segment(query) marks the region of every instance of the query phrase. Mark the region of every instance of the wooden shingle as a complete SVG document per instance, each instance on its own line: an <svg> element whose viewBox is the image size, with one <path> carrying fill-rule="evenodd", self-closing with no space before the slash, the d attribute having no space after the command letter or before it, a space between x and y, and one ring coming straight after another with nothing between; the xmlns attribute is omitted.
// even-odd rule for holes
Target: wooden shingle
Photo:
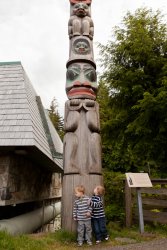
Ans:
<svg viewBox="0 0 167 250"><path fill-rule="evenodd" d="M42 106L43 111L45 117L42 117L37 100L37 95L26 74L20 62L11 63L0 63L0 151L5 145L5 148L10 147L13 147L15 151L17 147L30 147L36 150L44 157L48 160L48 164L58 167L62 170L62 161L61 156L63 152L63 148L62 143L47 114ZM48 130L46 135L46 129L44 126L44 120L46 120L48 125ZM51 140L54 148L55 156L51 148ZM50 141L48 138L48 132L50 135ZM57 162L55 160L57 155Z"/></svg>

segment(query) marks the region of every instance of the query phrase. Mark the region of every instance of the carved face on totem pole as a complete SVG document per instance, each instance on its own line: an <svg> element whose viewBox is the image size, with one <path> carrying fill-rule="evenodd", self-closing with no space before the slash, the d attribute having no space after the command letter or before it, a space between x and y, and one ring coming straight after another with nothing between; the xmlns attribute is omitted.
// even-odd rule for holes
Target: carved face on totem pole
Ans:
<svg viewBox="0 0 167 250"><path fill-rule="evenodd" d="M84 39L80 38L82 39L77 39L73 44L73 49L75 53L81 55L85 55L90 54L91 50L90 51L90 46L89 42L85 39Z"/></svg>
<svg viewBox="0 0 167 250"><path fill-rule="evenodd" d="M67 68L66 85L66 92L69 99L81 98L86 98L95 100L96 98L97 91L98 87L97 84L97 79L96 72L94 68L91 64L82 62L80 63L73 63Z"/></svg>
<svg viewBox="0 0 167 250"><path fill-rule="evenodd" d="M87 4L80 2L82 3L78 3L73 6L73 14L79 17L82 17L89 16L89 6Z"/></svg>

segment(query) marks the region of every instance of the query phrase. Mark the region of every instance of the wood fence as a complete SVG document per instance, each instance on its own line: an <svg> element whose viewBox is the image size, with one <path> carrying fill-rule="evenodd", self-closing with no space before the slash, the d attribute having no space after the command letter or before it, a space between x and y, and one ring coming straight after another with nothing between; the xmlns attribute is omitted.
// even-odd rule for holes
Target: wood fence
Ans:
<svg viewBox="0 0 167 250"><path fill-rule="evenodd" d="M147 222L151 222L158 223L167 224L167 179L152 179L151 181L154 187L150 188L141 188L142 198L143 209L143 213L144 221ZM137 219L138 217L137 197L136 196L136 188L129 188L127 183L125 180L125 198L126 220L126 227L131 227L133 221Z"/></svg>

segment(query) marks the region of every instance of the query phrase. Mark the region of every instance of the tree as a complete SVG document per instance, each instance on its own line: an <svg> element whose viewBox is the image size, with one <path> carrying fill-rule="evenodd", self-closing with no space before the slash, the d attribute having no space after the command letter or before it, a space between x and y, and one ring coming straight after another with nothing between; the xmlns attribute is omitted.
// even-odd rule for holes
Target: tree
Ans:
<svg viewBox="0 0 167 250"><path fill-rule="evenodd" d="M100 106L107 104L107 109L104 117L103 111L100 115L102 119L101 123L102 131L102 138L104 145L104 152L106 152L103 159L105 166L112 170L125 172L126 171L134 171L147 170L151 168L153 175L153 169L161 175L167 175L167 30L166 25L163 21L163 17L160 11L153 12L151 9L144 8L140 8L132 15L129 11L124 18L121 27L115 27L114 32L114 40L107 43L107 45L99 45L101 52L101 60L104 67L104 71L101 76L99 95L99 100ZM100 98L101 92L105 87L108 92L108 97L104 99Z"/></svg>
<svg viewBox="0 0 167 250"><path fill-rule="evenodd" d="M63 138L64 134L63 126L64 124L63 119L60 115L58 111L58 104L56 99L55 96L51 102L50 107L51 108L47 111L49 111L49 116L53 124L61 139Z"/></svg>

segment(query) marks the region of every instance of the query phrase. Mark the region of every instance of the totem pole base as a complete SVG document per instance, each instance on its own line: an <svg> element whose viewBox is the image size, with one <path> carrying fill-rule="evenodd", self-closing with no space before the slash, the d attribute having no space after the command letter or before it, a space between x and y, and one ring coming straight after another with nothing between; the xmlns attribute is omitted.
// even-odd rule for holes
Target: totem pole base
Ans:
<svg viewBox="0 0 167 250"><path fill-rule="evenodd" d="M66 231L72 232L76 232L76 221L73 220L73 214L72 216L73 210L73 205L75 197L74 192L74 188L79 185L83 185L84 186L86 190L85 194L91 197L93 193L95 186L104 184L103 183L103 179L102 175L95 174L89 175L91 174L87 175L71 174L73 175L64 175L63 180L63 186L62 205L62 228Z"/></svg>

